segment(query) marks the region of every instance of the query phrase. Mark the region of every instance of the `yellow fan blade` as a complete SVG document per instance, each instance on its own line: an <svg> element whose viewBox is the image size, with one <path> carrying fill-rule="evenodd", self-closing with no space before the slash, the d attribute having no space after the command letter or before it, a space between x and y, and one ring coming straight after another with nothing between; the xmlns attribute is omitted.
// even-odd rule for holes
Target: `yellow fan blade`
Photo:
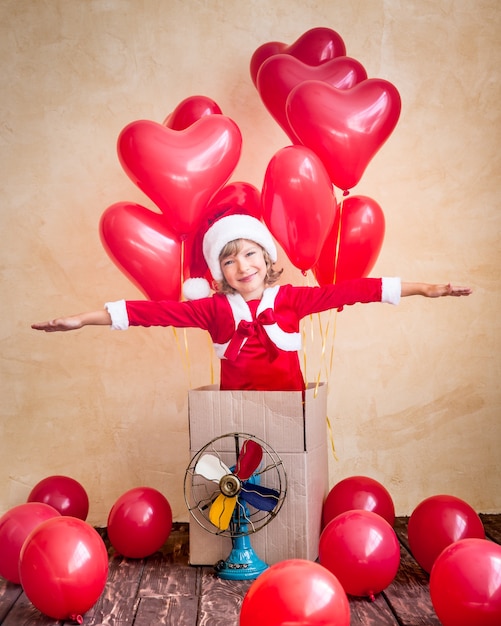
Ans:
<svg viewBox="0 0 501 626"><path fill-rule="evenodd" d="M226 530L230 524L232 515L236 505L237 497L230 497L220 494L213 503L209 511L209 518L212 524L221 530Z"/></svg>

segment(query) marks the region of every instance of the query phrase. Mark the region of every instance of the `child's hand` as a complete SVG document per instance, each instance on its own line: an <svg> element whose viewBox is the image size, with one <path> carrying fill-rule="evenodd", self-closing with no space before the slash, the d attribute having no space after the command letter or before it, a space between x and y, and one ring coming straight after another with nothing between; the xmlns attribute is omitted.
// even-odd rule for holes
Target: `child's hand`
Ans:
<svg viewBox="0 0 501 626"><path fill-rule="evenodd" d="M453 297L467 296L472 293L472 289L468 287L457 286L453 286L449 283L450 284L433 284L429 285L427 296L430 297L455 296Z"/></svg>
<svg viewBox="0 0 501 626"><path fill-rule="evenodd" d="M53 320L32 324L30 328L47 332L67 331L78 329L82 327L82 323L78 317L67 317L63 318L58 318Z"/></svg>
<svg viewBox="0 0 501 626"><path fill-rule="evenodd" d="M401 293L402 297L411 296L423 296L432 298L436 298L444 296L452 296L457 297L470 295L472 291L470 287L452 286L449 282L449 284L412 283L409 282L401 282Z"/></svg>
<svg viewBox="0 0 501 626"><path fill-rule="evenodd" d="M58 318L48 321L32 324L31 328L47 332L68 331L82 328L88 325L111 325L112 321L110 315L106 309L88 312L87 312L65 317Z"/></svg>

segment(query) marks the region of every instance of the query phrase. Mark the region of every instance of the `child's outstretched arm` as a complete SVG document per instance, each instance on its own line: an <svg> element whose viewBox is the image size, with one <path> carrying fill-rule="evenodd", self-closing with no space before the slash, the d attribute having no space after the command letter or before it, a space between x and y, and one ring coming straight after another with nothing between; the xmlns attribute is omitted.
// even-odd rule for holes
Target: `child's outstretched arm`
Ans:
<svg viewBox="0 0 501 626"><path fill-rule="evenodd" d="M472 291L470 287L453 286L450 284L438 284L402 282L401 285L401 296L404 297L417 295L434 298L445 296L450 296L457 297L470 295Z"/></svg>
<svg viewBox="0 0 501 626"><path fill-rule="evenodd" d="M78 329L88 325L111 325L112 321L110 315L106 309L83 313L66 317L63 317L43 322L32 324L31 328L48 332L66 331Z"/></svg>

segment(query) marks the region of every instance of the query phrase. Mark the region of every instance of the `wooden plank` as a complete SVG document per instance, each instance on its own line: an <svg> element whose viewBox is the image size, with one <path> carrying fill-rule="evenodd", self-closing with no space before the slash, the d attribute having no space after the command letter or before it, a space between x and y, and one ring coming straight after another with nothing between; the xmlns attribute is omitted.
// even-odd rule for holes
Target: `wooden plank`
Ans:
<svg viewBox="0 0 501 626"><path fill-rule="evenodd" d="M160 552L169 559L171 563L182 563L187 564L189 555L189 524L174 523L171 532L167 541Z"/></svg>
<svg viewBox="0 0 501 626"><path fill-rule="evenodd" d="M197 626L198 605L199 601L196 596L191 596L183 595L181 596L155 597L149 597L141 598L139 604L134 624L134 626L158 626L165 625L170 626L174 625L185 626Z"/></svg>
<svg viewBox="0 0 501 626"><path fill-rule="evenodd" d="M176 595L183 595L192 596L196 595L197 591L198 570L184 563L173 563L160 554L156 554L146 560L138 592L141 597L157 597Z"/></svg>
<svg viewBox="0 0 501 626"><path fill-rule="evenodd" d="M111 556L109 563L109 567L107 583L115 583L119 584L123 582L132 582L136 581L138 583L145 566L145 559L130 559L120 556Z"/></svg>
<svg viewBox="0 0 501 626"><path fill-rule="evenodd" d="M105 590L95 605L84 617L84 626L146 626L168 624L183 626L238 626L241 605L247 591L253 581L225 581L216 576L213 569L208 567L192 567L188 565L188 524L173 525L171 536L159 552L146 559L128 559L115 555L111 546L109 573ZM401 565L393 583L372 602L367 599L349 597L352 626L439 626L439 621L434 612L429 594L429 576L414 560L408 548L407 526L408 518L396 518L394 527L401 544ZM0 625L5 626L73 626L75 622L53 620L39 612L31 603L19 586L0 579ZM501 515L480 514L488 538L501 544Z"/></svg>
<svg viewBox="0 0 501 626"><path fill-rule="evenodd" d="M377 594L375 601L371 601L367 598L360 598L348 596L350 608L350 626L400 626L387 602L385 598L382 594Z"/></svg>
<svg viewBox="0 0 501 626"><path fill-rule="evenodd" d="M123 582L119 584L110 584L106 586L104 591L97 603L84 617L84 622L86 626L94 626L103 624L105 617L108 624L130 624L133 622L138 603L137 592L139 580L134 582Z"/></svg>
<svg viewBox="0 0 501 626"><path fill-rule="evenodd" d="M29 600L24 592L22 592L13 606L1 623L4 626L59 626L63 624L63 621L55 620L42 614Z"/></svg>
<svg viewBox="0 0 501 626"><path fill-rule="evenodd" d="M22 593L22 588L20 585L12 583L1 577L0 578L0 623L3 621L15 603Z"/></svg>
<svg viewBox="0 0 501 626"><path fill-rule="evenodd" d="M129 559L119 556L112 556L110 560L107 583L101 596L94 606L85 614L84 619L85 626L94 626L101 625L106 617L106 623L119 625L133 623L138 601L137 595L141 576L146 562L141 559Z"/></svg>
<svg viewBox="0 0 501 626"><path fill-rule="evenodd" d="M409 517L397 517L394 522L393 527L401 544L406 548L409 553L411 552L408 539L408 535L407 530Z"/></svg>
<svg viewBox="0 0 501 626"><path fill-rule="evenodd" d="M219 579L211 570L207 569L202 579L202 592L200 605L199 626L238 626L238 618L242 602L248 589L253 581L227 581ZM398 622L394 616L384 597L380 594L373 603L365 598L349 597L351 617L350 626L398 626Z"/></svg>
<svg viewBox="0 0 501 626"><path fill-rule="evenodd" d="M501 544L501 515L485 514L479 514L483 524L487 537L496 543Z"/></svg>
<svg viewBox="0 0 501 626"><path fill-rule="evenodd" d="M401 560L399 569L394 580L383 593L402 626L440 626L440 622L434 611L429 593L429 579L427 574L416 562L405 548L401 545Z"/></svg>
<svg viewBox="0 0 501 626"><path fill-rule="evenodd" d="M244 596L251 585L253 581L232 581L224 580L216 576L212 568L202 568L201 591L198 626L238 626L241 606Z"/></svg>

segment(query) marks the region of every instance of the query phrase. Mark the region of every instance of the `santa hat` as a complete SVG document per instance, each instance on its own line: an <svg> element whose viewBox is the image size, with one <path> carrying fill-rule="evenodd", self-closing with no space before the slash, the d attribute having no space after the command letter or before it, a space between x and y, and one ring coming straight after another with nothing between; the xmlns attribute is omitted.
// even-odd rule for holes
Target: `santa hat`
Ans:
<svg viewBox="0 0 501 626"><path fill-rule="evenodd" d="M232 207L226 209L222 215L211 221L203 234L202 249L204 263L202 263L197 250L200 246L195 243L192 258L196 258L198 253L198 260L190 266L192 274L201 276L187 279L183 285L183 294L189 301L206 297L210 294L210 286L207 280L201 277L209 270L214 280L218 282L223 279L219 258L221 252L228 242L238 239L247 239L261 245L268 253L273 263L277 261L277 249L271 233L261 221L255 217L246 213L241 207Z"/></svg>

